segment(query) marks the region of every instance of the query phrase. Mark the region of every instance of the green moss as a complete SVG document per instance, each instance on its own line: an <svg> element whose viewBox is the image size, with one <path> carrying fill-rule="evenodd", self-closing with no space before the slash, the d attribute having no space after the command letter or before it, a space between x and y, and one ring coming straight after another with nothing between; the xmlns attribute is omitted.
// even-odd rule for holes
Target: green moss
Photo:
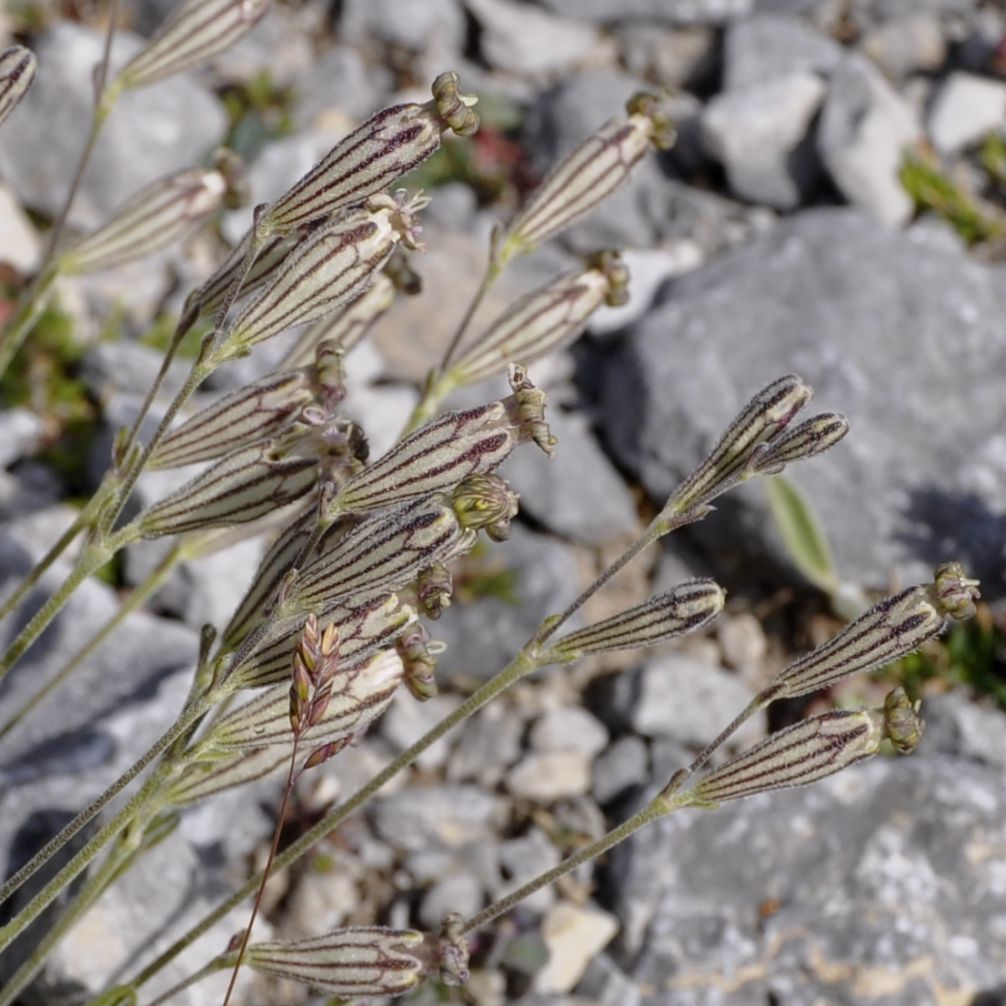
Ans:
<svg viewBox="0 0 1006 1006"><path fill-rule="evenodd" d="M1006 230L1001 219L991 215L977 204L972 196L940 170L934 160L917 156L909 156L900 170L900 181L915 203L917 210L934 212L951 224L960 236L969 246L1002 237Z"/></svg>
<svg viewBox="0 0 1006 1006"><path fill-rule="evenodd" d="M222 91L221 98L229 118L229 126L225 145L245 159L251 159L271 141L290 134L293 130L292 112L295 104L295 93L291 88L277 84L268 71L263 70L247 81L229 86Z"/></svg>
<svg viewBox="0 0 1006 1006"><path fill-rule="evenodd" d="M170 345L178 320L174 314L163 312L139 339L140 343L164 353ZM178 358L193 359L197 356L203 339L210 329L211 324L208 320L199 322L184 336L176 354Z"/></svg>

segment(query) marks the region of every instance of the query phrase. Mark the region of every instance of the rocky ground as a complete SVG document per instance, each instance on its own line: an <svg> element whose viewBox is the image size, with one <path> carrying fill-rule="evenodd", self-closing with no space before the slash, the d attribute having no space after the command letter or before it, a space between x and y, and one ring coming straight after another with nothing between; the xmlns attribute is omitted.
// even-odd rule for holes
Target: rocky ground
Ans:
<svg viewBox="0 0 1006 1006"><path fill-rule="evenodd" d="M351 404L379 452L395 438L478 277L490 229L546 170L643 87L671 88L679 137L672 151L643 161L629 185L559 243L516 265L485 314L589 249L622 247L633 278L629 304L599 312L578 345L531 370L549 395L556 459L519 451L506 466L523 512L510 538L466 569L467 591L434 628L449 646L440 663L441 695L422 705L404 693L367 736L303 785L289 819L291 835L366 780L503 664L548 612L559 610L637 531L754 390L791 370L815 387L817 404L849 416L851 437L794 475L827 530L840 583L854 596L924 579L935 562L959 558L983 583L991 681L1001 696L1006 505L1006 12L1001 4L964 0L309 0L277 5L253 34L209 67L127 96L113 115L82 185L72 224L94 226L127 194L168 171L198 162L227 136L246 156L252 201L274 198L369 111L424 90L436 72L453 68L481 99L486 126L470 153L447 159L424 222L423 294L397 306L350 359ZM928 735L912 759L880 758L813 788L670 817L526 903L477 943L471 984L448 1002L569 1006L992 1006L1006 999L1006 721L986 689L925 682ZM730 496L708 520L612 584L612 607L691 575L717 575L732 600L708 636L629 660L549 673L519 686L427 752L417 766L269 892L267 926L290 938L356 922L435 926L448 910L470 914L623 819L735 715L792 653L837 627L825 598L798 573L756 484ZM249 222L247 207L167 255L59 287L65 330L23 358L0 420L0 576L5 594L60 533L105 464L111 432L134 413L161 359L141 335L180 300ZM226 620L262 549L258 539L178 568L158 594L0 743L0 858L11 870L147 748L184 701L201 624ZM102 900L60 950L26 1004L72 1003L155 953L259 863L274 823L279 784L265 783L198 807ZM89 107L88 75L103 46L99 23L65 16L79 5L36 4L37 17L0 12L0 49L16 28L40 56L37 85L0 133L0 261L11 289L33 270L73 169ZM146 577L162 553L151 543L131 549L110 583L90 580L0 690L4 722L108 620L125 591ZM116 42L116 60L136 50L174 2L141 0ZM222 948L248 917L238 911L205 936L173 979ZM216 376L213 394L268 370L279 356L272 346ZM246 1002L302 1003L298 989L257 987ZM179 995L180 1006L220 1003L212 980ZM858 681L837 700L876 699L882 686ZM57 567L13 620L20 625L56 581ZM737 740L747 744L780 724L754 720ZM162 474L140 481L144 500L164 493ZM481 386L466 401L495 397Z"/></svg>

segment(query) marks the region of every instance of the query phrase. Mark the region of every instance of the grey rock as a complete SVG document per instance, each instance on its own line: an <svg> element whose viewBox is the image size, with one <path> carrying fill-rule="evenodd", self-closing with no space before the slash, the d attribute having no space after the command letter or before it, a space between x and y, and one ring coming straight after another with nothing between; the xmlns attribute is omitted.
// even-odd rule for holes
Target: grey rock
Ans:
<svg viewBox="0 0 1006 1006"><path fill-rule="evenodd" d="M525 835L502 842L499 846L499 861L503 872L504 880L493 894L493 898L500 898L540 874L558 865L561 859L560 852L541 829L533 826ZM530 911L543 912L555 901L555 892L546 886L522 903Z"/></svg>
<svg viewBox="0 0 1006 1006"><path fill-rule="evenodd" d="M485 903L482 885L478 878L462 871L444 878L436 883L424 894L419 909L419 919L429 931L437 931L446 916L451 913L459 913L465 917L470 917L479 911Z"/></svg>
<svg viewBox="0 0 1006 1006"><path fill-rule="evenodd" d="M604 805L624 795L627 791L644 783L648 775L648 755L645 742L637 736L627 735L617 740L595 760L593 767L593 781L592 794L599 804Z"/></svg>
<svg viewBox="0 0 1006 1006"><path fill-rule="evenodd" d="M632 20L647 20L679 26L698 25L716 25L746 15L752 8L754 0L677 0L673 3L668 3L664 0L543 0L547 7L564 16L603 23L613 23Z"/></svg>
<svg viewBox="0 0 1006 1006"><path fill-rule="evenodd" d="M549 909L542 921L542 937L549 951L549 960L535 976L535 988L546 992L567 993L571 991L583 974L592 958L610 942L618 930L618 921L608 913L593 906L577 904L567 901L559 901Z"/></svg>
<svg viewBox="0 0 1006 1006"><path fill-rule="evenodd" d="M697 245L703 260L728 247L748 240L751 236L773 227L777 215L763 208L746 206L732 199L688 185L675 179L668 179L661 198L653 203L659 233L658 238L665 242L684 240Z"/></svg>
<svg viewBox="0 0 1006 1006"><path fill-rule="evenodd" d="M897 234L848 209L805 212L759 240L675 281L673 298L641 324L604 369L607 391L603 398L614 455L628 471L636 472L654 500L660 501L693 469L747 399L772 378L795 369L816 389L819 406L847 414L853 433L826 457L795 467L790 475L809 498L827 531L841 575L864 585L884 585L892 573L904 584L927 579L935 562L960 558L993 596L1002 595L1002 542L1006 539L1004 413L997 375L1006 365L996 320L1004 313L1002 269L977 263L925 233ZM716 561L735 575L755 555L788 561L769 529L760 486L751 485L718 500L718 512L695 528L693 537L714 550Z"/></svg>
<svg viewBox="0 0 1006 1006"><path fill-rule="evenodd" d="M912 109L867 59L851 53L834 72L821 117L818 135L818 146L821 157L836 186L851 203L862 207L882 221L894 225L906 222L914 208L898 177L905 149L920 137L920 129Z"/></svg>
<svg viewBox="0 0 1006 1006"><path fill-rule="evenodd" d="M82 376L91 393L105 405L118 393L125 393L139 398L145 396L155 379L163 361L163 352L134 341L100 342L89 348L83 360ZM162 385L162 394L166 402L180 390L190 370L190 364L177 358L172 364Z"/></svg>
<svg viewBox="0 0 1006 1006"><path fill-rule="evenodd" d="M718 619L718 640L724 659L728 666L738 670L751 668L765 658L768 647L765 632L756 617L749 613L745 612Z"/></svg>
<svg viewBox="0 0 1006 1006"><path fill-rule="evenodd" d="M160 176L199 163L223 137L227 122L222 106L211 93L186 74L122 96L100 135L70 219L83 227L100 223L124 198ZM9 120L0 152L0 174L18 191L26 205L51 216L56 214L64 198L79 156L90 115L92 66L102 57L103 34L65 21L56 22L38 39L37 49L40 65L46 68L25 97L19 115ZM116 35L116 53L126 58L140 47L141 39L122 31Z"/></svg>
<svg viewBox="0 0 1006 1006"><path fill-rule="evenodd" d="M642 78L654 80L669 88L686 88L690 90L703 90L713 84L719 68L719 56L715 29L707 26L672 28L648 22L630 21L619 25L616 33L624 66L630 74Z"/></svg>
<svg viewBox="0 0 1006 1006"><path fill-rule="evenodd" d="M954 153L981 140L989 132L1000 127L1006 117L1006 83L960 72L950 75L939 89L933 102L928 121L929 136L937 150L946 154Z"/></svg>
<svg viewBox="0 0 1006 1006"><path fill-rule="evenodd" d="M25 455L33 453L41 444L44 429L42 421L35 413L24 407L14 407L0 413L0 469L4 468Z"/></svg>
<svg viewBox="0 0 1006 1006"><path fill-rule="evenodd" d="M779 14L763 14L736 21L727 30L724 43L723 91L743 88L799 73L811 72L826 77L837 67L843 57L843 47L804 20Z"/></svg>
<svg viewBox="0 0 1006 1006"><path fill-rule="evenodd" d="M342 41L354 46L376 40L416 52L435 47L443 51L456 54L464 48L466 28L463 8L457 0L358 0L346 0L341 5L339 32Z"/></svg>
<svg viewBox="0 0 1006 1006"><path fill-rule="evenodd" d="M965 36L960 42L955 52L955 63L960 69L977 73L987 73L993 65L998 47L1006 31L1006 11L985 7L969 18Z"/></svg>
<svg viewBox="0 0 1006 1006"><path fill-rule="evenodd" d="M481 26L482 32L480 41L482 52L488 63L496 68L516 74L555 74L586 59L597 46L600 37L594 27L575 21L557 18L527 3L519 3L508 0L467 0L467 6Z"/></svg>
<svg viewBox="0 0 1006 1006"><path fill-rule="evenodd" d="M40 236L15 195L7 186L0 184L0 260L8 263L21 272L28 273L35 269L41 259L42 247Z"/></svg>
<svg viewBox="0 0 1006 1006"><path fill-rule="evenodd" d="M731 190L744 198L782 209L791 209L798 205L812 192L820 174L820 167L810 135L810 125L824 97L825 85L819 76L810 71L800 71L717 95L707 106L702 118L702 134L708 152L725 166Z"/></svg>
<svg viewBox="0 0 1006 1006"><path fill-rule="evenodd" d="M648 737L666 737L694 747L701 747L710 741L737 715L745 708L754 696L754 692L738 678L713 665L678 654L670 654L647 663L640 673L638 697L632 714L633 726L638 733ZM752 717L735 737L736 744L741 745L755 741L764 734L764 715Z"/></svg>
<svg viewBox="0 0 1006 1006"><path fill-rule="evenodd" d="M978 705L955 690L925 700L923 710L926 727L924 753L939 752L956 756L961 759L1000 769L1006 768L1006 714L995 708Z"/></svg>
<svg viewBox="0 0 1006 1006"><path fill-rule="evenodd" d="M439 673L445 678L487 679L503 667L527 640L546 615L560 611L577 595L579 582L575 555L569 546L514 525L508 542L495 546L476 569L484 575L493 575L503 571L512 578L513 600L494 596L479 597L467 604L456 600L436 624L433 635L448 644L447 652L439 659Z"/></svg>
<svg viewBox="0 0 1006 1006"><path fill-rule="evenodd" d="M322 129L329 132L329 118L341 111L361 122L379 109L385 96L393 90L393 76L387 68L367 62L356 48L340 45L329 48L320 56L307 62L293 82L299 96L295 111L296 119L306 130Z"/></svg>
<svg viewBox="0 0 1006 1006"><path fill-rule="evenodd" d="M527 755L509 771L506 781L507 789L516 797L539 803L551 803L559 800L582 795L589 791L591 758L582 751L570 750L534 752Z"/></svg>
<svg viewBox="0 0 1006 1006"><path fill-rule="evenodd" d="M517 760L521 752L522 722L498 699L465 722L460 738L447 766L447 776L452 781L473 781L487 789L496 786L506 773L507 768Z"/></svg>
<svg viewBox="0 0 1006 1006"><path fill-rule="evenodd" d="M853 6L857 20L872 23L899 19L912 13L936 13L942 15L956 15L969 18L974 13L978 5L978 0L854 0Z"/></svg>
<svg viewBox="0 0 1006 1006"><path fill-rule="evenodd" d="M577 992L597 1003L597 1006L640 1006L642 994L642 990L612 959L606 952L594 956L589 963L577 988Z"/></svg>
<svg viewBox="0 0 1006 1006"><path fill-rule="evenodd" d="M381 717L379 729L382 736L389 741L397 753L401 753L445 718L461 702L456 696L439 695L422 702L416 700L405 688L399 690L385 714ZM416 764L425 769L437 769L444 765L450 752L450 738L444 737L432 745L417 759Z"/></svg>
<svg viewBox="0 0 1006 1006"><path fill-rule="evenodd" d="M499 816L501 800L477 787L466 785L441 785L406 789L378 800L372 805L371 816L378 836L402 851L420 851L432 846L452 848L472 842L484 841L491 833Z"/></svg>
<svg viewBox="0 0 1006 1006"><path fill-rule="evenodd" d="M520 507L540 523L556 533L587 544L598 545L630 535L635 531L638 522L634 502L626 485L597 443L585 419L578 415L550 409L548 420L552 431L560 443L551 458L539 451L523 450L515 451L502 468L502 474L520 494Z"/></svg>
<svg viewBox="0 0 1006 1006"><path fill-rule="evenodd" d="M942 67L947 57L947 38L937 14L912 14L900 19L886 22L869 31L860 42L861 50L892 79L900 81L914 73L935 71Z"/></svg>
<svg viewBox="0 0 1006 1006"><path fill-rule="evenodd" d="M584 709L573 706L551 709L532 725L529 737L532 747L540 751L578 751L595 758L606 746L608 741L608 731L597 719Z"/></svg>
<svg viewBox="0 0 1006 1006"><path fill-rule="evenodd" d="M948 758L873 761L810 787L727 804L713 813L673 815L642 831L612 852L607 880L623 928L615 960L645 989L641 1003L675 1002L675 1006L734 1006L773 999L782 1006L801 1006L813 1002L882 1003L886 1006L911 1006L934 1001L949 987L966 1002L1000 986L1006 963L1006 944L989 936L1006 914L1006 894L1001 883L989 883L992 851L1005 841L1006 799L999 771ZM890 975L882 987L860 985L865 974ZM757 906L770 904L773 911L759 915Z"/></svg>

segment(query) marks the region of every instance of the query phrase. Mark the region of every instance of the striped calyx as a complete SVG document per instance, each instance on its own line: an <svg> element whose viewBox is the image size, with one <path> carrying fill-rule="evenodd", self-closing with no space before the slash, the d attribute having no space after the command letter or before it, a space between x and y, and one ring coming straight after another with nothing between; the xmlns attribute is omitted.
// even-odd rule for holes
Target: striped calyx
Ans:
<svg viewBox="0 0 1006 1006"><path fill-rule="evenodd" d="M321 631L333 626L339 634L339 658L346 667L357 665L379 652L393 646L397 638L410 629L417 619L415 608L400 602L396 594L372 594L369 600L354 600L343 606L336 606L317 617ZM289 683L291 659L300 638L304 622L303 617L282 620L275 624L241 664L230 672L227 681L228 688L254 688L276 684Z"/></svg>
<svg viewBox="0 0 1006 1006"><path fill-rule="evenodd" d="M527 365L570 342L580 333L591 315L600 305L622 303L626 294L628 271L615 252L606 252L599 256L596 265L584 271L567 274L519 299L463 351L444 377L445 384L452 386L470 384L506 370L507 365L512 362Z"/></svg>
<svg viewBox="0 0 1006 1006"><path fill-rule="evenodd" d="M332 607L352 603L361 603L370 596L400 589L415 580L422 570L435 563L447 561L470 550L477 533L461 526L452 508L431 498L414 501L367 519L345 535L331 550L307 563L293 585L284 607L289 614L325 611Z"/></svg>
<svg viewBox="0 0 1006 1006"><path fill-rule="evenodd" d="M255 26L269 8L271 0L185 0L151 40L120 72L111 86L117 90L143 87L206 62L235 43Z"/></svg>
<svg viewBox="0 0 1006 1006"><path fill-rule="evenodd" d="M427 423L358 474L348 479L332 502L331 514L364 512L388 507L408 500L438 492L450 492L466 478L491 472L500 465L518 444L532 439L549 452L555 442L544 420L544 395L521 373L522 377L511 381L515 393L502 400L474 408L448 413Z"/></svg>
<svg viewBox="0 0 1006 1006"><path fill-rule="evenodd" d="M321 472L318 457L278 454L274 441L266 440L235 450L160 502L148 508L137 519L138 530L144 538L251 522L303 497L316 486Z"/></svg>
<svg viewBox="0 0 1006 1006"><path fill-rule="evenodd" d="M32 51L22 45L15 45L0 52L0 123L2 123L17 105L33 83L37 69L37 58Z"/></svg>
<svg viewBox="0 0 1006 1006"><path fill-rule="evenodd" d="M698 629L709 623L722 610L726 593L711 579L698 579L685 582L672 589L600 622L562 637L551 647L556 659L562 662L578 659L584 655L652 645Z"/></svg>
<svg viewBox="0 0 1006 1006"><path fill-rule="evenodd" d="M118 208L107 223L60 254L59 261L63 273L88 273L113 268L140 258L173 244L211 216L222 206L228 184L219 170L187 169L155 181L137 193Z"/></svg>
<svg viewBox="0 0 1006 1006"><path fill-rule="evenodd" d="M935 585L915 585L879 602L847 625L832 638L783 669L761 695L766 701L803 695L828 687L851 674L868 671L912 652L943 631L950 613L939 601L940 567ZM976 591L977 582L965 579L960 565L956 563L955 582L966 584L966 598ZM960 606L961 596L956 594L952 606L967 618L967 608Z"/></svg>
<svg viewBox="0 0 1006 1006"><path fill-rule="evenodd" d="M329 216L340 209L361 204L369 197L386 189L440 148L442 133L448 128L463 136L477 132L479 121L471 107L477 99L460 94L458 75L449 71L438 76L432 86L433 100L424 104L413 103L394 106L381 110L338 143L325 157L286 193L267 207L256 228L260 239L297 228Z"/></svg>
<svg viewBox="0 0 1006 1006"><path fill-rule="evenodd" d="M401 995L415 987L426 974L428 952L424 935L416 930L399 930L380 927L349 927L320 936L292 942L269 942L250 945L245 961L249 967L262 973L293 980L342 999L355 1000L360 997Z"/></svg>
<svg viewBox="0 0 1006 1006"><path fill-rule="evenodd" d="M429 202L423 195L408 197L403 191L393 196L382 194L371 197L363 208L351 211L317 229L289 253L265 290L234 319L222 344L214 354L213 366L247 352L249 348L294 326L314 321L364 292L400 240L409 247L418 247L417 213Z"/></svg>
<svg viewBox="0 0 1006 1006"><path fill-rule="evenodd" d="M494 258L501 265L514 255L534 248L584 217L626 180L634 166L652 146L669 146L673 139L673 131L662 102L653 95L635 95L627 105L627 115L609 121L568 156L530 197L529 201L495 242Z"/></svg>
<svg viewBox="0 0 1006 1006"><path fill-rule="evenodd" d="M739 482L758 473L754 468L766 449L782 432L794 417L812 398L812 389L796 375L787 375L769 384L754 396L736 417L708 456L672 495L663 511L669 515L687 513L702 507Z"/></svg>
<svg viewBox="0 0 1006 1006"><path fill-rule="evenodd" d="M852 711L833 711L806 719L789 728L777 732L749 750L701 777L691 790L673 799L678 805L714 806L723 802L777 789L804 785L820 780L878 752L885 733L883 713L864 710Z"/></svg>
<svg viewBox="0 0 1006 1006"><path fill-rule="evenodd" d="M339 659L339 665L329 676L327 701L320 703L312 720L311 697L306 701L299 729L301 739L316 745L351 736L372 721L385 710L403 677L403 664L394 650L386 650L369 658L350 660ZM291 689L289 663L287 681L269 689L242 706L222 716L194 747L192 757L196 760L213 760L232 752L274 745L292 746L295 731L291 727Z"/></svg>

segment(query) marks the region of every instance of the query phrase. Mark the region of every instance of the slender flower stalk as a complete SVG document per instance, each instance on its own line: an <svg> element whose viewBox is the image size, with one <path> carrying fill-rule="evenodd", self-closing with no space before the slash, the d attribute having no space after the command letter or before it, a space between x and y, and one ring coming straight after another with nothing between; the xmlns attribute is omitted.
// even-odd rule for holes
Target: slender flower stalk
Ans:
<svg viewBox="0 0 1006 1006"><path fill-rule="evenodd" d="M15 45L0 52L0 125L7 118L33 84L37 70L37 58L31 50L23 46Z"/></svg>

